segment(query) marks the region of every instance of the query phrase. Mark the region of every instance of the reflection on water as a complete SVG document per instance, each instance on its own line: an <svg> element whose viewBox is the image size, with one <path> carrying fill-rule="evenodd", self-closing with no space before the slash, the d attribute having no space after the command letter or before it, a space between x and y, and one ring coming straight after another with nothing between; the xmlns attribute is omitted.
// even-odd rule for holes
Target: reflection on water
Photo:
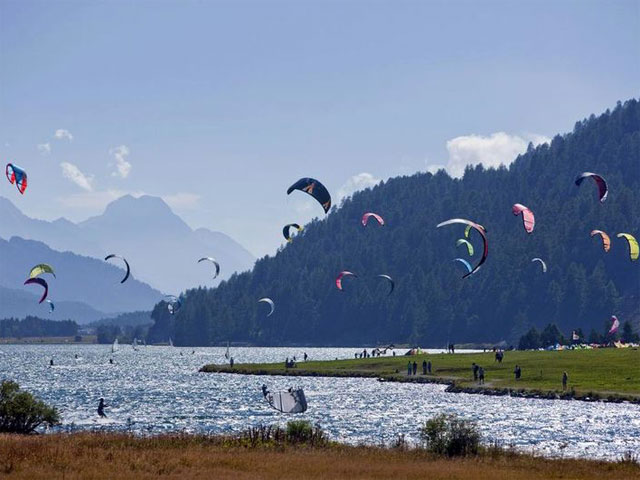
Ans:
<svg viewBox="0 0 640 480"><path fill-rule="evenodd" d="M273 390L285 389L293 384L303 386L309 405L308 412L294 417L308 419L321 425L333 439L350 443L389 444L402 432L411 441L418 441L418 427L423 421L440 412L453 413L478 421L485 439L547 455L616 459L628 450L640 452L640 407L636 405L556 401L446 393L443 386L378 382L374 379L345 379L304 377L290 378L197 373L204 363L224 363L224 348L193 348L139 347L136 352L128 345L121 345L119 351L112 355L110 346L36 345L2 345L0 349L0 379L12 379L62 411L63 429L99 429L128 430L150 434L173 431L200 432L237 432L249 425L283 422L291 418L270 409L263 399L260 387L264 382ZM231 348L236 362L280 361L295 355L300 360L305 350L312 359L352 358L356 348ZM96 410L99 397L106 398L108 419L98 420ZM56 364L49 368L51 357Z"/></svg>

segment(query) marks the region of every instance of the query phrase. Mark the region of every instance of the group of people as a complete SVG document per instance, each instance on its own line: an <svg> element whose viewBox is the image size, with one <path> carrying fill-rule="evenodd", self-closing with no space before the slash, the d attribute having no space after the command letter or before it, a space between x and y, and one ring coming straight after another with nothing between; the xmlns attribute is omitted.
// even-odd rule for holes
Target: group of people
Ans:
<svg viewBox="0 0 640 480"><path fill-rule="evenodd" d="M407 365L407 375L411 376L412 375L417 375L417 371L418 365L416 361L409 361ZM432 365L431 361L423 360L422 365L422 375L432 374Z"/></svg>
<svg viewBox="0 0 640 480"><path fill-rule="evenodd" d="M483 367L473 362L472 365L473 380L478 382L478 384L484 384L485 382L485 371Z"/></svg>

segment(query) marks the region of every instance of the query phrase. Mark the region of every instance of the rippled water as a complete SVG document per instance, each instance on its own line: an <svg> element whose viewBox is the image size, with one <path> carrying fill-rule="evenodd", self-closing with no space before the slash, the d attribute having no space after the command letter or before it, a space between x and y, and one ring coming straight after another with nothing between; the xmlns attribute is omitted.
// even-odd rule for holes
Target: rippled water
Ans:
<svg viewBox="0 0 640 480"><path fill-rule="evenodd" d="M109 346L35 345L0 345L0 379L10 378L61 410L64 429L119 429L152 434L171 431L204 432L237 432L251 425L283 422L291 418L268 408L259 388L265 382L273 392L295 384L303 387L309 403L309 411L295 417L308 419L321 425L333 439L350 443L389 444L401 433L410 441L417 442L419 424L438 412L454 413L478 421L484 439L547 455L617 459L626 451L640 452L640 407L636 405L543 400L446 393L443 386L378 382L374 379L296 378L197 373L203 364L224 362L224 348L192 348L140 347L137 352L125 344L113 355ZM288 356L302 357L302 348L233 348L232 354L237 362L281 361ZM352 358L355 349L305 348L312 359ZM96 409L99 397L104 397L108 406L106 420L97 420ZM48 364L52 357L56 365L51 369ZM107 363L113 356L114 366Z"/></svg>

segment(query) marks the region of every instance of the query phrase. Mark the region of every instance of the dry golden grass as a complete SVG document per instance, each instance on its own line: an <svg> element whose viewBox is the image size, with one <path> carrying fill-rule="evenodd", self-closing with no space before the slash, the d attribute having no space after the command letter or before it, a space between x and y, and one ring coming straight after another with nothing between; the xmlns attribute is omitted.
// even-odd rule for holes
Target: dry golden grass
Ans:
<svg viewBox="0 0 640 480"><path fill-rule="evenodd" d="M285 447L270 447L247 448L226 446L220 439L192 436L163 436L142 438L119 434L102 434L80 433L33 436L0 435L0 478L17 479L156 479L298 479L434 479L514 480L529 479L584 479L615 480L640 478L640 466L629 463L611 463L582 460L552 460L507 453L486 454L478 457L459 459L444 459L416 450L405 451L367 447L332 446L323 448Z"/></svg>

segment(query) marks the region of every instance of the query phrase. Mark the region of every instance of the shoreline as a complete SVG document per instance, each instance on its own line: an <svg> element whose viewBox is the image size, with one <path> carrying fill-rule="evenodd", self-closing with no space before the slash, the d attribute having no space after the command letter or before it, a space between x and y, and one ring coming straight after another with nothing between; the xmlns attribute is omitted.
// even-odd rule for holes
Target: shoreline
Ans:
<svg viewBox="0 0 640 480"><path fill-rule="evenodd" d="M246 375L323 377L340 378L374 378L381 382L446 384L445 392L558 400L597 401L640 405L640 352L614 350L604 353L596 351L570 352L509 352L509 361L502 363L489 363L490 354L483 353L458 355L434 354L409 357L385 357L301 362L292 368L284 368L284 362L261 364L236 364L232 369L229 365L211 364L202 366L198 371L206 373L222 373ZM434 362L433 374L406 375L407 362L421 363L428 360ZM470 378L472 361L484 366L488 373L486 385L479 385ZM511 378L515 364L530 372L529 377L516 381ZM565 392L558 388L563 369L569 371L569 386ZM598 364L602 367L608 361L617 364L598 370Z"/></svg>

